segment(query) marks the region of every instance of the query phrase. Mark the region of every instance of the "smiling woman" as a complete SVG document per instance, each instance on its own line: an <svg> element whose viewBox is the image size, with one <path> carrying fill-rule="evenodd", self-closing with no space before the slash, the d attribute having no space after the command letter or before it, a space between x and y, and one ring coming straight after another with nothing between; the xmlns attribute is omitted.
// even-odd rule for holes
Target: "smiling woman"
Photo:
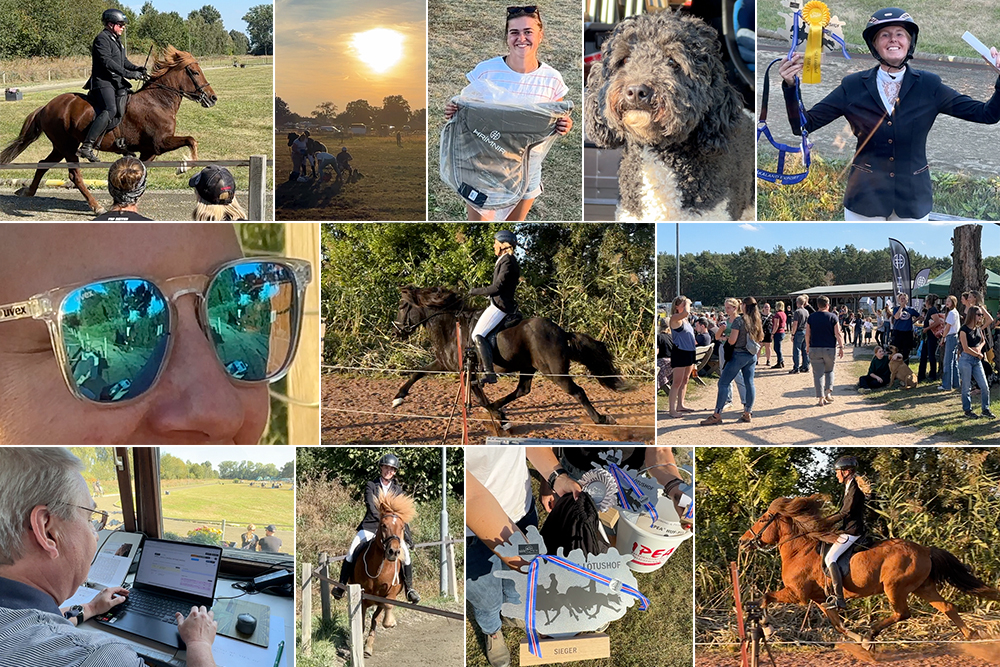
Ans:
<svg viewBox="0 0 1000 667"><path fill-rule="evenodd" d="M359 59L377 73L385 73L402 58L404 37L401 33L391 29L381 28L375 28L364 32L355 33L352 39L352 45Z"/></svg>

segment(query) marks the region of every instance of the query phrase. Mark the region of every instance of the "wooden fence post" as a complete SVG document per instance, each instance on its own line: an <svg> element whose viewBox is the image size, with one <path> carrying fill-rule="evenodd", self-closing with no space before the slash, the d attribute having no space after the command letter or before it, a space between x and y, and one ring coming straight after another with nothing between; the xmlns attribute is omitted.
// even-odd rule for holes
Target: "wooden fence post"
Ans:
<svg viewBox="0 0 1000 667"><path fill-rule="evenodd" d="M350 643L352 667L364 667L364 618L362 600L362 590L360 585L354 584L348 584L350 634Z"/></svg>
<svg viewBox="0 0 1000 667"><path fill-rule="evenodd" d="M311 614L312 610L311 605L311 594L312 564L307 562L302 565L303 586L301 591L302 595L302 601L301 644L305 655L311 655L312 626Z"/></svg>
<svg viewBox="0 0 1000 667"><path fill-rule="evenodd" d="M250 155L248 217L249 221L265 221L266 205L266 156L262 155Z"/></svg>
<svg viewBox="0 0 1000 667"><path fill-rule="evenodd" d="M319 553L319 564L320 574L325 578L320 580L320 588L322 615L324 623L330 623L332 620L331 612L330 585L326 578L329 578L329 555L325 552Z"/></svg>
<svg viewBox="0 0 1000 667"><path fill-rule="evenodd" d="M447 550L448 566L450 574L450 597L451 597L457 600L458 596L457 577L454 543L447 544Z"/></svg>

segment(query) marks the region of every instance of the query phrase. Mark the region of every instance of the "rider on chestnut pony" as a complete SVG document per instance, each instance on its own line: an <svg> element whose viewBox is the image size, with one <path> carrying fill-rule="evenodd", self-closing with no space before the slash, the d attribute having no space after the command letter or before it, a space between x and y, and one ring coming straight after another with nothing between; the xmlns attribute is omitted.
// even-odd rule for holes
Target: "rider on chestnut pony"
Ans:
<svg viewBox="0 0 1000 667"><path fill-rule="evenodd" d="M835 521L832 528L840 533L836 541L831 547L824 560L834 587L834 593L824 605L829 609L846 609L846 602L844 597L842 573L836 563L839 557L851 548L853 544L865 534L865 506L866 498L855 477L858 461L854 456L843 456L834 463L838 482L844 485L844 497L841 511L829 518Z"/></svg>

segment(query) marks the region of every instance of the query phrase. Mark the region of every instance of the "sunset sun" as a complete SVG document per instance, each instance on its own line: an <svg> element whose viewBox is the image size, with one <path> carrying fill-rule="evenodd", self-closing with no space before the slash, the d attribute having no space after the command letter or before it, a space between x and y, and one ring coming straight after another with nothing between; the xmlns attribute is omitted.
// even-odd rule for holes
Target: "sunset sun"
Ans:
<svg viewBox="0 0 1000 667"><path fill-rule="evenodd" d="M353 34L352 44L359 58L374 71L378 73L384 73L401 59L403 50L402 46L404 38L402 34L394 30L383 28L375 28L365 32Z"/></svg>

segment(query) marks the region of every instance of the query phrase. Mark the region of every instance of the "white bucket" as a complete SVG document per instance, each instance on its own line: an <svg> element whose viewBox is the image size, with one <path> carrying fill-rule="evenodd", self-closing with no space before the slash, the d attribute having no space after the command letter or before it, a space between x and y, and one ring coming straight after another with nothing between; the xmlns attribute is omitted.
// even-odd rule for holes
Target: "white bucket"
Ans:
<svg viewBox="0 0 1000 667"><path fill-rule="evenodd" d="M617 550L624 555L631 553L631 559L625 563L632 570L638 572L652 572L662 567L682 542L692 536L692 532L681 528L679 518L671 500L661 495L657 500L656 509L659 519L654 523L647 512L638 513L624 508L618 509L620 519L617 525Z"/></svg>

